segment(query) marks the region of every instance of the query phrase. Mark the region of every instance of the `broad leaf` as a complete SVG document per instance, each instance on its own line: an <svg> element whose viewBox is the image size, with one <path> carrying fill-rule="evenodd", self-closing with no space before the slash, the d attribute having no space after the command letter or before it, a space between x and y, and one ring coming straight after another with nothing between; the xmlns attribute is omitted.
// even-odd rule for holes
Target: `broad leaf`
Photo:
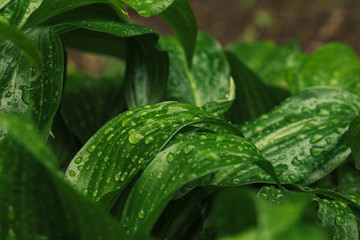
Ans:
<svg viewBox="0 0 360 240"><path fill-rule="evenodd" d="M321 47L314 53L303 59L298 69L294 69L293 76L292 78L288 79L291 92L298 92L306 88L314 86L330 86L346 90L358 94L360 87L360 60L358 56L351 48L344 44L338 43L330 43Z"/></svg>
<svg viewBox="0 0 360 240"><path fill-rule="evenodd" d="M273 164L276 170L280 165L284 168L283 173L280 177L282 183L300 182L306 184L314 182L324 177L342 163L350 153L350 149L346 144L344 140L346 131L352 119L359 114L360 108L360 97L345 91L328 88L313 88L304 91L296 95L289 98L269 113L241 127L241 130L248 139L257 146L264 156Z"/></svg>
<svg viewBox="0 0 360 240"><path fill-rule="evenodd" d="M1 143L0 164L1 173L0 178L0 222L1 228L0 239L97 239L123 239L124 234L118 223L114 219L73 190L63 179L62 172L57 170L55 158L49 148L45 146L33 127L30 123L22 121L17 117L4 114L0 114L0 124L9 133Z"/></svg>
<svg viewBox="0 0 360 240"><path fill-rule="evenodd" d="M122 0L122 2L123 2L132 8L141 15L145 17L149 17L155 15L156 15L162 12L173 3L174 0L147 0Z"/></svg>
<svg viewBox="0 0 360 240"><path fill-rule="evenodd" d="M10 25L4 20L3 21L0 17L0 37L4 39L4 40L8 40L10 41L17 46L22 50L22 54L29 60L32 65L36 67L40 75L43 62L42 64L42 56L38 49L35 45L25 34L18 30L14 27Z"/></svg>
<svg viewBox="0 0 360 240"><path fill-rule="evenodd" d="M140 233L146 236L150 233L153 226L168 202L172 199L176 192L184 186L190 189L198 185L201 186L218 185L211 180L212 174L224 174L225 170L244 168L257 162L262 160L262 156L254 146L243 138L237 136L220 134L201 134L198 136L191 136L185 139L181 138L176 142L169 145L169 147L157 154L154 159L144 171L137 181L128 198L121 221L128 231L131 237L136 236ZM235 178L230 173L229 176L234 185L246 184L246 178L240 175ZM221 185L221 181L217 184Z"/></svg>
<svg viewBox="0 0 360 240"><path fill-rule="evenodd" d="M2 112L13 113L21 116L30 111L35 121L36 127L44 139L47 139L51 126L52 121L59 105L62 89L62 85L64 66L64 61L62 45L56 33L53 32L51 28L37 28L27 32L27 36L32 39L43 55L43 70L41 76L35 81L30 82L33 72L31 65L22 55L20 50L15 46L8 42L4 42L0 47L0 52L2 64L0 66L0 91L1 101L0 108Z"/></svg>
<svg viewBox="0 0 360 240"><path fill-rule="evenodd" d="M191 67L193 53L195 48L197 32L197 25L195 17L190 4L189 4L188 0L176 0L163 12L159 16L166 22L170 25L175 34L182 46L184 50L189 67Z"/></svg>
<svg viewBox="0 0 360 240"><path fill-rule="evenodd" d="M263 82L267 84L285 88L288 86L287 81L287 72L301 63L302 56L296 43L289 43L281 47L270 41L259 41L261 42L244 43L238 43L230 46L229 51L233 54L249 68L254 71Z"/></svg>
<svg viewBox="0 0 360 240"><path fill-rule="evenodd" d="M225 55L222 50L221 45L213 38L203 33L198 33L195 50L192 62L192 67L190 71L186 60L186 56L178 41L173 37L164 37L159 40L162 47L169 51L170 59L170 67L169 80L167 88L168 96L169 98L192 104L201 108L205 104L219 100L229 100L231 105L229 97L231 94L230 89L231 85L229 67Z"/></svg>
<svg viewBox="0 0 360 240"><path fill-rule="evenodd" d="M81 191L91 199L101 202L105 208L110 208L129 182L143 169L150 163L157 153L169 140L178 131L188 125L206 121L219 122L220 120L211 118L202 110L191 105L182 103L170 102L166 102L151 106L147 105L133 109L121 114L110 121L97 131L97 133L88 141L74 158L67 169L66 178L80 191ZM220 123L236 131L226 122L221 121Z"/></svg>
<svg viewBox="0 0 360 240"><path fill-rule="evenodd" d="M351 123L349 129L348 139L349 145L351 149L352 155L355 161L355 163L358 169L360 169L360 118L358 115Z"/></svg>
<svg viewBox="0 0 360 240"><path fill-rule="evenodd" d="M128 39L127 44L128 49L127 52L125 80L125 96L128 108L132 108L148 104L154 104L160 102L163 97L165 91L169 73L169 58L167 52L158 50L157 43L156 44L157 38L152 35L146 35Z"/></svg>
<svg viewBox="0 0 360 240"><path fill-rule="evenodd" d="M268 112L283 100L290 95L288 92L279 88L271 87L266 86L252 71L245 66L243 64L236 56L229 52L227 52L227 58L229 62L231 70L231 74L235 82L236 88L236 97L230 109L226 114L227 119L235 123L243 123L246 121L250 121Z"/></svg>
<svg viewBox="0 0 360 240"><path fill-rule="evenodd" d="M317 221L320 226L327 232L328 236L334 238L338 239L353 240L359 239L357 223L353 212L344 202L338 201L330 201L326 199L321 199L317 198L315 199L319 204L317 216Z"/></svg>

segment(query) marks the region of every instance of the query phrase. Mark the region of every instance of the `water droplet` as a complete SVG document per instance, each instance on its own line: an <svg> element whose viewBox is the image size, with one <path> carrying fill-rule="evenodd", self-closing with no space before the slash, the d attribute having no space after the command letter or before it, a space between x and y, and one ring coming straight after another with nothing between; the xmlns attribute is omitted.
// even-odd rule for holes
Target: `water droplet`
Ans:
<svg viewBox="0 0 360 240"><path fill-rule="evenodd" d="M77 164L80 164L81 163L83 158L81 157L77 157L74 162Z"/></svg>
<svg viewBox="0 0 360 240"><path fill-rule="evenodd" d="M297 181L297 177L293 174L289 175L289 177L290 181L295 182Z"/></svg>
<svg viewBox="0 0 360 240"><path fill-rule="evenodd" d="M108 162L109 158L107 155L105 158L104 156L104 162Z"/></svg>
<svg viewBox="0 0 360 240"><path fill-rule="evenodd" d="M159 120L157 124L159 126L157 127L164 128L166 125L164 120Z"/></svg>
<svg viewBox="0 0 360 240"><path fill-rule="evenodd" d="M335 220L336 224L337 225L341 227L344 226L345 222L345 219L343 217L339 216L337 216Z"/></svg>
<svg viewBox="0 0 360 240"><path fill-rule="evenodd" d="M128 139L131 144L136 144L144 138L144 136L139 132L132 132L134 133L130 134Z"/></svg>
<svg viewBox="0 0 360 240"><path fill-rule="evenodd" d="M291 163L293 164L291 165L297 166L301 165L301 163L298 159L297 157L294 157Z"/></svg>
<svg viewBox="0 0 360 240"><path fill-rule="evenodd" d="M107 127L104 131L105 136L106 135L113 131L115 129L111 127Z"/></svg>
<svg viewBox="0 0 360 240"><path fill-rule="evenodd" d="M291 103L290 105L289 103L289 108L294 109L298 109L299 106L297 104Z"/></svg>
<svg viewBox="0 0 360 240"><path fill-rule="evenodd" d="M80 171L84 170L83 169L83 165L81 165L76 168Z"/></svg>
<svg viewBox="0 0 360 240"><path fill-rule="evenodd" d="M154 139L152 136L147 136L145 139L145 144L147 144L151 143Z"/></svg>
<svg viewBox="0 0 360 240"><path fill-rule="evenodd" d="M295 155L296 151L295 150L291 150L290 153L291 155Z"/></svg>
<svg viewBox="0 0 360 240"><path fill-rule="evenodd" d="M69 173L70 176L73 177L76 175L75 172L76 171L70 170Z"/></svg>
<svg viewBox="0 0 360 240"><path fill-rule="evenodd" d="M145 213L143 209L142 209L138 212L138 216L140 219L144 219L145 217Z"/></svg>
<svg viewBox="0 0 360 240"><path fill-rule="evenodd" d="M126 116L129 116L133 114L134 112L130 110L126 112Z"/></svg>
<svg viewBox="0 0 360 240"><path fill-rule="evenodd" d="M191 152L195 147L196 146L191 145L187 145L184 149L184 153L187 154Z"/></svg>
<svg viewBox="0 0 360 240"><path fill-rule="evenodd" d="M161 179L163 175L164 174L160 171L159 171L156 176L158 179Z"/></svg>
<svg viewBox="0 0 360 240"><path fill-rule="evenodd" d="M310 151L311 155L315 157L316 156L318 156L322 154L324 150L325 149L315 146L311 148Z"/></svg>
<svg viewBox="0 0 360 240"><path fill-rule="evenodd" d="M91 153L95 150L96 146L94 144L90 144L87 149L88 152Z"/></svg>
<svg viewBox="0 0 360 240"><path fill-rule="evenodd" d="M324 136L321 134L315 134L311 137L310 142L311 143L315 143L321 140Z"/></svg>
<svg viewBox="0 0 360 240"><path fill-rule="evenodd" d="M120 180L123 181L124 181L128 174L128 172L125 172L121 175Z"/></svg>
<svg viewBox="0 0 360 240"><path fill-rule="evenodd" d="M98 194L98 190L95 190L92 195L93 195L94 198L96 198Z"/></svg>
<svg viewBox="0 0 360 240"><path fill-rule="evenodd" d="M166 158L167 162L170 163L174 160L175 156L173 153L169 152Z"/></svg>

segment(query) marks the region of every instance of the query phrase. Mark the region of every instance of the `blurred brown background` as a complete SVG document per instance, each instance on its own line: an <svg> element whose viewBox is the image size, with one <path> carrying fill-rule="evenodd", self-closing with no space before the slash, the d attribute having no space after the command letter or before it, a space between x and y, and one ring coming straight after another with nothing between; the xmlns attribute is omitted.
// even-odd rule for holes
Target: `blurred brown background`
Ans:
<svg viewBox="0 0 360 240"><path fill-rule="evenodd" d="M197 20L199 29L210 34L220 41L224 46L229 43L239 40L248 40L271 39L281 44L291 40L298 40L303 51L309 53L313 51L320 45L330 41L339 41L347 43L360 54L360 0L221 0L190 0L194 12ZM134 23L154 28L161 34L172 34L170 28L161 20L157 17L145 18L141 17L129 9L129 15ZM80 56L76 53L70 52L69 56L70 60L78 64L82 65L85 57L87 67L88 65L94 64L89 68L96 72L101 66L98 61L93 62L91 55Z"/></svg>

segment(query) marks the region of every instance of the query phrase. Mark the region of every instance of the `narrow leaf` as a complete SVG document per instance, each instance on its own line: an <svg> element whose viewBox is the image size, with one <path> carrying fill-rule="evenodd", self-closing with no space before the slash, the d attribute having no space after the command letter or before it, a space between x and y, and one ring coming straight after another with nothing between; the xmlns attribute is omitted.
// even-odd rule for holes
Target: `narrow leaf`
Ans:
<svg viewBox="0 0 360 240"><path fill-rule="evenodd" d="M254 121L244 125L241 129L245 136L258 147L267 160L271 161L276 170L280 165L284 167L280 179L282 183L300 182L306 184L314 182L325 176L341 164L346 158L350 154L350 150L344 140L346 131L352 119L359 114L360 108L360 99L355 95L345 91L328 88L313 88L304 91L297 95L290 97L268 114L262 116Z"/></svg>

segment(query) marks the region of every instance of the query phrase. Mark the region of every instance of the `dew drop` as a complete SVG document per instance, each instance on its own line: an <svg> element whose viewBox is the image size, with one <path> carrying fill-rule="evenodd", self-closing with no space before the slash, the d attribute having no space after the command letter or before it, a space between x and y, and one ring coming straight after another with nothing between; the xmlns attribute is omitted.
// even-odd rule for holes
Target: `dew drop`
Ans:
<svg viewBox="0 0 360 240"><path fill-rule="evenodd" d="M297 157L294 157L291 163L293 164L291 165L297 166L301 165L301 163L298 159Z"/></svg>
<svg viewBox="0 0 360 240"><path fill-rule="evenodd" d="M130 110L126 112L126 116L129 116L133 114L134 112Z"/></svg>
<svg viewBox="0 0 360 240"><path fill-rule="evenodd" d="M96 146L94 144L90 144L87 149L88 152L91 153L95 150Z"/></svg>
<svg viewBox="0 0 360 240"><path fill-rule="evenodd" d="M293 174L289 175L289 177L290 181L295 182L297 181L297 179L295 175Z"/></svg>
<svg viewBox="0 0 360 240"><path fill-rule="evenodd" d="M174 160L175 156L173 153L169 152L166 158L167 162L170 163Z"/></svg>
<svg viewBox="0 0 360 240"><path fill-rule="evenodd" d="M161 179L163 175L164 174L160 171L159 171L156 176L158 179Z"/></svg>
<svg viewBox="0 0 360 240"><path fill-rule="evenodd" d="M129 135L128 141L132 144L136 144L144 138L144 136L139 132L133 132L133 133Z"/></svg>
<svg viewBox="0 0 360 240"><path fill-rule="evenodd" d="M140 219L144 219L145 217L145 213L143 209L142 209L138 212L138 216Z"/></svg>
<svg viewBox="0 0 360 240"><path fill-rule="evenodd" d="M311 137L310 142L311 143L315 143L321 140L324 136L321 134L315 134Z"/></svg>
<svg viewBox="0 0 360 240"><path fill-rule="evenodd" d="M92 195L93 195L94 198L96 198L98 194L98 190L95 190Z"/></svg>
<svg viewBox="0 0 360 240"><path fill-rule="evenodd" d="M76 175L75 172L76 171L70 170L69 173L70 176L73 177Z"/></svg>
<svg viewBox="0 0 360 240"><path fill-rule="evenodd" d="M191 152L195 147L196 146L191 145L187 145L184 149L184 153L187 154Z"/></svg>
<svg viewBox="0 0 360 240"><path fill-rule="evenodd" d="M145 144L147 144L151 143L154 139L152 136L147 136L145 139Z"/></svg>
<svg viewBox="0 0 360 240"><path fill-rule="evenodd" d="M128 172L125 172L121 175L120 180L123 181L124 181L128 174Z"/></svg>
<svg viewBox="0 0 360 240"><path fill-rule="evenodd" d="M108 142L114 137L114 134L113 133L109 135L106 139L107 143Z"/></svg>
<svg viewBox="0 0 360 240"><path fill-rule="evenodd" d="M315 146L310 149L310 154L315 157L316 156L317 156L321 155L324 150L325 149Z"/></svg>
<svg viewBox="0 0 360 240"><path fill-rule="evenodd" d="M336 225L341 227L344 226L345 222L345 219L343 217L339 216L337 216L335 220L336 224Z"/></svg>

